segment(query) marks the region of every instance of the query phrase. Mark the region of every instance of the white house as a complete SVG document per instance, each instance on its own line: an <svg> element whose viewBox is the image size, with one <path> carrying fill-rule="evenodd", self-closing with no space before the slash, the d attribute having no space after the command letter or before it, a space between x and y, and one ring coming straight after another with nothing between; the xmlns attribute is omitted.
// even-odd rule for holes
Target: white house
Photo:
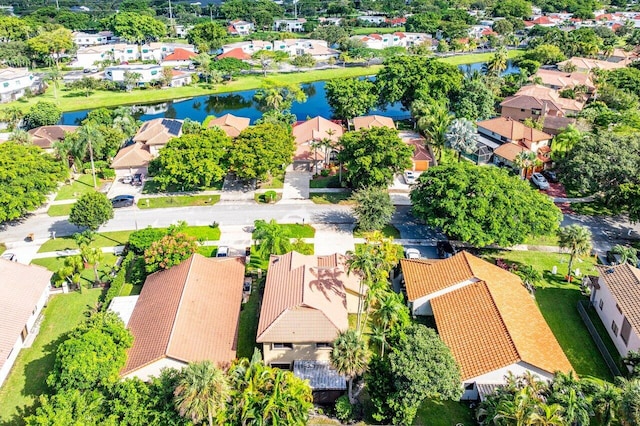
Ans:
<svg viewBox="0 0 640 426"><path fill-rule="evenodd" d="M162 66L151 64L132 64L128 65L119 65L105 68L104 74L106 79L115 82L124 82L125 80L124 76L126 72L140 74L140 78L137 84L144 84L159 80L162 76Z"/></svg>
<svg viewBox="0 0 640 426"><path fill-rule="evenodd" d="M95 33L90 33L82 32L78 31L73 33L74 42L78 47L83 47L108 44L115 43L120 39L110 31L103 31Z"/></svg>
<svg viewBox="0 0 640 426"><path fill-rule="evenodd" d="M238 42L229 44L222 46L222 57L227 57L233 55L239 59L249 59L241 54L250 56L261 50L286 52L291 57L304 54L309 54L317 60L326 60L332 57L337 58L341 52L334 49L329 48L327 42L323 40L309 39L286 39L284 40L276 40L272 42L258 40Z"/></svg>
<svg viewBox="0 0 640 426"><path fill-rule="evenodd" d="M118 44L99 45L81 48L76 52L76 60L71 64L76 67L82 67L84 68L93 66L102 61L109 60L117 63L133 61L140 59L139 46L132 44L116 43Z"/></svg>
<svg viewBox="0 0 640 426"><path fill-rule="evenodd" d="M250 34L254 29L254 25L253 23L241 20L234 20L229 23L227 30L231 35L236 35L245 36Z"/></svg>
<svg viewBox="0 0 640 426"><path fill-rule="evenodd" d="M517 275L463 251L447 259L442 260L422 259L401 259L401 268L411 311L415 315L428 315L434 317L439 336L450 349L461 370L462 385L464 389L463 400L482 399L484 390L504 383L504 378L509 372L518 375L529 372L543 380L550 380L557 371L566 372L571 371L572 367L533 299Z"/></svg>
<svg viewBox="0 0 640 426"><path fill-rule="evenodd" d="M374 49L382 49L390 47L407 47L421 45L427 42L429 43L429 47L431 47L431 35L424 33L395 32L391 34L378 34L376 33L363 36L353 36L350 38L363 42L367 48Z"/></svg>
<svg viewBox="0 0 640 426"><path fill-rule="evenodd" d="M300 32L304 31L304 25L307 21L303 18L299 18L297 19L278 19L274 21L273 28L274 31L287 32Z"/></svg>
<svg viewBox="0 0 640 426"><path fill-rule="evenodd" d="M625 357L630 350L640 351L640 269L634 267L625 262L624 264L610 266L604 265L595 265L599 272L600 277L591 277L588 283L591 288L590 302L594 307L602 321L621 356Z"/></svg>
<svg viewBox="0 0 640 426"><path fill-rule="evenodd" d="M176 43L154 42L140 46L140 56L143 61L151 61L153 60L159 62L177 50L195 52L195 47L192 45Z"/></svg>
<svg viewBox="0 0 640 426"><path fill-rule="evenodd" d="M357 20L370 24L380 25L385 23L388 19L384 16L370 15L362 15L364 16L359 16L358 15Z"/></svg>
<svg viewBox="0 0 640 426"><path fill-rule="evenodd" d="M32 87L34 83L34 75L26 68L13 68L9 67L0 69L0 102L9 102L20 98L25 95L25 90Z"/></svg>
<svg viewBox="0 0 640 426"><path fill-rule="evenodd" d="M171 53L165 56L162 60L161 64L164 68L165 66L172 67L187 67L193 64L193 58L197 57L196 53L190 50L178 48Z"/></svg>
<svg viewBox="0 0 640 426"><path fill-rule="evenodd" d="M33 327L49 297L50 281L53 273L42 267L33 265L25 265L4 259L0 259L0 314L0 373L0 386L5 381L20 351L27 340L33 339L34 333Z"/></svg>

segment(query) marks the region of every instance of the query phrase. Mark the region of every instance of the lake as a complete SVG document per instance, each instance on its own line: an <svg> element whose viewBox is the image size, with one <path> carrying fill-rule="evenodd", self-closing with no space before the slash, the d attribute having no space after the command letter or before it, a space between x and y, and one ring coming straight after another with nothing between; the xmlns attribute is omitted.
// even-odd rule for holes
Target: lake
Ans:
<svg viewBox="0 0 640 426"><path fill-rule="evenodd" d="M174 100L163 103L138 106L136 115L140 120L145 121L157 118L172 118L183 119L188 118L201 122L209 115L221 116L228 113L238 116L250 118L252 123L262 116L253 99L256 90L248 90L218 94L201 96L184 100ZM321 116L328 118L332 116L332 111L326 100L325 91L325 80L301 85L307 96L307 101L303 103L294 103L290 112L296 115L299 120L304 120L308 117ZM374 109L369 113L387 116L397 120L409 118L410 114L399 103L387 106L384 110ZM64 113L61 120L61 124L70 125L78 125L86 116L90 110L82 110ZM476 70L481 71L484 63L465 64L458 67L464 72ZM508 67L503 74L519 72L518 68L509 61Z"/></svg>

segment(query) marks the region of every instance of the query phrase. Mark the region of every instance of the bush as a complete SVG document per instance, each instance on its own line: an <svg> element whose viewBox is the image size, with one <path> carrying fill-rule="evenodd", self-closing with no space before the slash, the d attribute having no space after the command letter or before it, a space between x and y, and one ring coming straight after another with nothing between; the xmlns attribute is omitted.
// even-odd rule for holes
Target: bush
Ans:
<svg viewBox="0 0 640 426"><path fill-rule="evenodd" d="M127 271L131 263L134 258L134 253L130 251L125 257L117 274L112 281L108 290L106 293L102 302L102 309L104 310L108 309L109 304L113 298L119 295L126 281Z"/></svg>
<svg viewBox="0 0 640 426"><path fill-rule="evenodd" d="M160 229L156 229L149 227L141 230L135 231L130 235L129 240L129 248L139 255L144 254L144 251L150 247L152 243L159 240L167 234L166 230Z"/></svg>
<svg viewBox="0 0 640 426"><path fill-rule="evenodd" d="M335 404L336 418L342 422L345 422L353 419L354 414L355 410L354 409L354 405L351 404L347 395L342 395L336 400Z"/></svg>
<svg viewBox="0 0 640 426"><path fill-rule="evenodd" d="M127 282L133 285L143 285L146 279L147 275L144 258L142 256L138 256L131 262L127 270L126 277Z"/></svg>
<svg viewBox="0 0 640 426"><path fill-rule="evenodd" d="M320 173L322 177L328 177L330 173L331 172L327 169L322 169Z"/></svg>
<svg viewBox="0 0 640 426"><path fill-rule="evenodd" d="M274 202L277 198L277 193L274 191L273 191L269 190L271 191L266 191L264 194L264 200L269 203Z"/></svg>

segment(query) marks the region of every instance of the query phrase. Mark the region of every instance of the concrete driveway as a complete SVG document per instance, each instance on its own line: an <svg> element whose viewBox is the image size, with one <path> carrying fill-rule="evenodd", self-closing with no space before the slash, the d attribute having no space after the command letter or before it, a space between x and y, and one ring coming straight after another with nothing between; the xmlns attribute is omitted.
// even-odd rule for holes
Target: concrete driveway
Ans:
<svg viewBox="0 0 640 426"><path fill-rule="evenodd" d="M287 170L285 174L282 200L305 200L309 199L310 181L312 176L310 172L304 171Z"/></svg>

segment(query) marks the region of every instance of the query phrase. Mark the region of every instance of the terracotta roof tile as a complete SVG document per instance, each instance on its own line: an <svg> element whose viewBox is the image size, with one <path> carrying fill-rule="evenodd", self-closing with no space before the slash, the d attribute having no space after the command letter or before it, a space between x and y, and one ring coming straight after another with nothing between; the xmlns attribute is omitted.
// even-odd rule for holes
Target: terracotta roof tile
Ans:
<svg viewBox="0 0 640 426"><path fill-rule="evenodd" d="M634 267L626 263L612 266L599 265L595 265L599 272L600 277L609 289L623 314L627 319L634 330L636 334L640 335L640 269Z"/></svg>
<svg viewBox="0 0 640 426"><path fill-rule="evenodd" d="M494 150L494 154L507 160L508 161L513 162L520 153L530 151L525 147L515 143L504 143Z"/></svg>
<svg viewBox="0 0 640 426"><path fill-rule="evenodd" d="M228 51L217 56L216 59L233 58L241 60L247 60L251 59L251 55L250 55L245 52L240 48L235 48Z"/></svg>
<svg viewBox="0 0 640 426"><path fill-rule="evenodd" d="M250 124L250 119L248 118L235 116L231 114L226 114L222 116L214 119L209 122L208 126L209 128L217 126L222 130L230 137L234 138L238 136L242 130L246 129Z"/></svg>
<svg viewBox="0 0 640 426"><path fill-rule="evenodd" d="M112 161L111 167L115 169L121 169L143 167L147 166L153 157L141 142L137 142L119 150L119 151Z"/></svg>
<svg viewBox="0 0 640 426"><path fill-rule="evenodd" d="M344 132L342 125L326 119L322 117L318 116L306 121L294 124L293 130L293 134L296 144L296 151L294 155L294 160L302 160L311 161L315 159L322 160L324 156L322 149L318 149L316 154L311 146L312 142L326 139L337 142Z"/></svg>
<svg viewBox="0 0 640 426"><path fill-rule="evenodd" d="M48 149L52 148L54 142L60 141L64 140L66 134L75 132L79 126L61 125L55 125L51 126L44 126L35 128L28 131L31 136L33 144L44 149Z"/></svg>
<svg viewBox="0 0 640 426"><path fill-rule="evenodd" d="M166 56L162 61L187 61L192 59L197 56L194 52L189 50L180 48L176 48L173 53Z"/></svg>
<svg viewBox="0 0 640 426"><path fill-rule="evenodd" d="M358 130L362 128L383 127L387 127L392 129L396 128L393 120L389 117L382 116L378 115L369 115L371 116L354 117L353 120L354 130Z"/></svg>
<svg viewBox="0 0 640 426"><path fill-rule="evenodd" d="M236 355L237 332L244 277L244 262L239 258L208 258L195 254L177 266L148 276L128 325L134 337L134 342L128 353L128 360L121 374L128 374L155 361L167 357L185 362L208 360L221 364L232 361Z"/></svg>
<svg viewBox="0 0 640 426"><path fill-rule="evenodd" d="M134 137L133 136L133 141L138 142L142 142L148 145L165 145L169 140L182 134L181 128L182 124L182 120L158 118L145 122ZM176 123L180 123L177 126Z"/></svg>
<svg viewBox="0 0 640 426"><path fill-rule="evenodd" d="M492 119L478 122L477 126L491 131L512 141L521 141L521 140L533 142L552 139L552 136L548 134L532 128L530 128L517 121L510 118L502 117L497 117Z"/></svg>

